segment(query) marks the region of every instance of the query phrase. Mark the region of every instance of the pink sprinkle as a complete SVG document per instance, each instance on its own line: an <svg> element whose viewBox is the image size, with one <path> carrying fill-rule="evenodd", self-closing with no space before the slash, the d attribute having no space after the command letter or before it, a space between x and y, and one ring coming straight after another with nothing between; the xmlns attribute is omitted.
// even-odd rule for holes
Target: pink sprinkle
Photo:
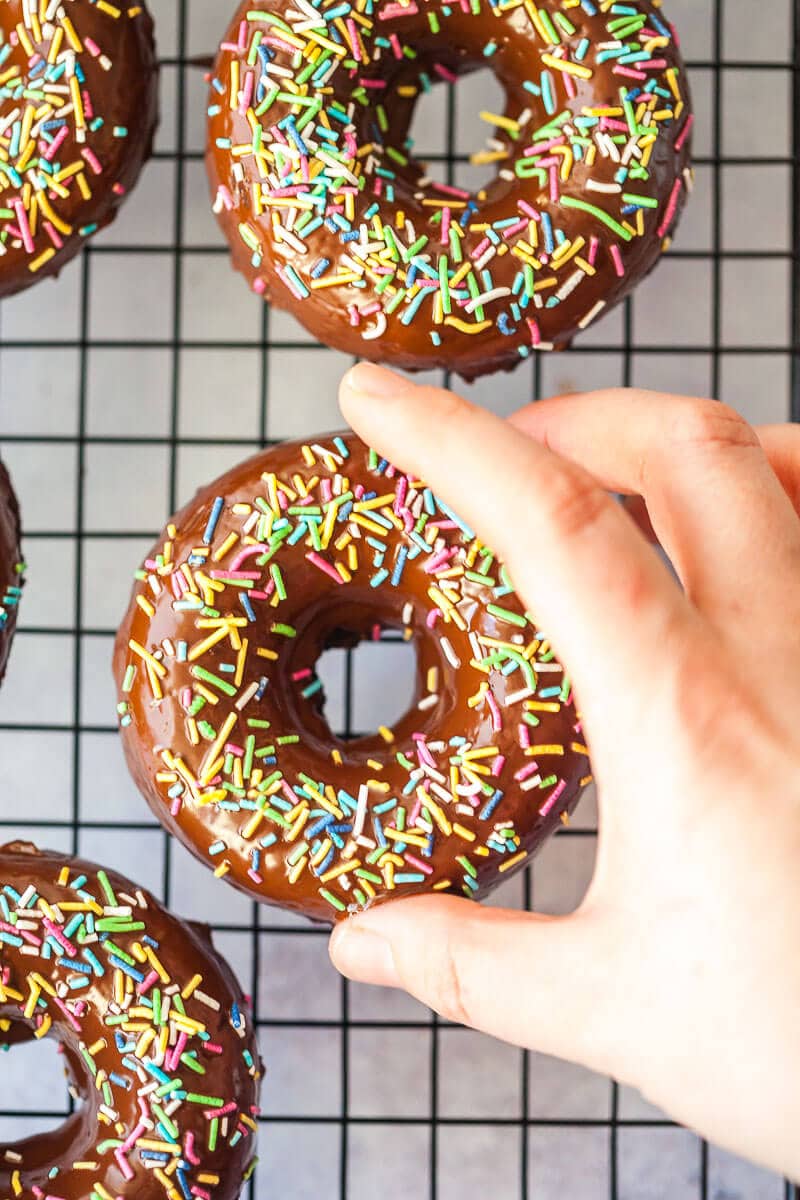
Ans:
<svg viewBox="0 0 800 1200"><path fill-rule="evenodd" d="M220 1108L204 1110L204 1115L206 1119L210 1120L216 1117L221 1117L231 1113L237 1111L237 1105L233 1102L231 1102Z"/></svg>
<svg viewBox="0 0 800 1200"><path fill-rule="evenodd" d="M338 585L342 585L344 581L332 565L319 554L313 550L306 553L306 559L334 580Z"/></svg>
<svg viewBox="0 0 800 1200"><path fill-rule="evenodd" d="M292 681L297 682L303 679L308 678L312 675L312 670L309 668L305 668L291 674Z"/></svg>
<svg viewBox="0 0 800 1200"><path fill-rule="evenodd" d="M61 999L57 997L53 997L54 1002L62 1011L73 1028L77 1032L81 1032L81 1026L74 1016Z"/></svg>
<svg viewBox="0 0 800 1200"><path fill-rule="evenodd" d="M400 476L396 492L395 501L393 507L395 513L399 515L402 511L407 493L408 487L408 480L406 476Z"/></svg>
<svg viewBox="0 0 800 1200"><path fill-rule="evenodd" d="M445 206L442 211L441 234L441 244L446 247L449 243L449 237L451 213L449 206Z"/></svg>
<svg viewBox="0 0 800 1200"><path fill-rule="evenodd" d="M675 148L676 152L680 152L690 134L695 122L695 118L694 114L689 114L682 130L675 143Z"/></svg>
<svg viewBox="0 0 800 1200"><path fill-rule="evenodd" d="M528 749L530 746L530 734L528 726L524 724L520 724L518 727L518 739L520 746L524 749Z"/></svg>
<svg viewBox="0 0 800 1200"><path fill-rule="evenodd" d="M561 780L539 810L540 815L547 816L552 810L565 789L566 785L566 780Z"/></svg>
<svg viewBox="0 0 800 1200"><path fill-rule="evenodd" d="M448 68L439 63L434 63L434 70L441 78L450 83L457 83L457 75Z"/></svg>
<svg viewBox="0 0 800 1200"><path fill-rule="evenodd" d="M420 739L416 744L417 755L421 762L423 762L428 766L435 769L436 767L436 762L427 747L425 741Z"/></svg>
<svg viewBox="0 0 800 1200"><path fill-rule="evenodd" d="M43 223L46 231L51 241L56 248L59 249L63 246L63 241L59 234L50 221L45 220Z"/></svg>
<svg viewBox="0 0 800 1200"><path fill-rule="evenodd" d="M397 17L415 15L419 10L415 3L408 5L400 3L389 3L378 12L378 16L380 20L388 21Z"/></svg>
<svg viewBox="0 0 800 1200"><path fill-rule="evenodd" d="M531 335L531 340L533 346L539 346L542 340L538 323L535 319L527 318L527 322Z"/></svg>
<svg viewBox="0 0 800 1200"><path fill-rule="evenodd" d="M42 923L49 933L72 958L77 957L78 952L75 946L67 939L63 933L49 918L45 917Z"/></svg>
<svg viewBox="0 0 800 1200"><path fill-rule="evenodd" d="M117 1148L114 1153L115 1158L122 1174L126 1181L131 1180L136 1176L127 1160L121 1148Z"/></svg>
<svg viewBox="0 0 800 1200"><path fill-rule="evenodd" d="M192 1165L199 1165L201 1160L197 1156L194 1151L194 1146L195 1136L193 1131L188 1131L185 1138L184 1148L185 1156Z"/></svg>
<svg viewBox="0 0 800 1200"><path fill-rule="evenodd" d="M493 759L491 767L491 773L493 777L499 777L503 770L505 765L506 759L504 755L496 755Z"/></svg>
<svg viewBox="0 0 800 1200"><path fill-rule="evenodd" d="M258 874L252 867L248 869L247 875L258 885L260 885L264 882L260 874ZM210 1114L206 1114L207 1117Z"/></svg>
<svg viewBox="0 0 800 1200"><path fill-rule="evenodd" d="M616 274L620 277L624 277L625 273L625 269L624 264L619 246L613 243L610 249L611 256L615 266Z"/></svg>
<svg viewBox="0 0 800 1200"><path fill-rule="evenodd" d="M493 731L498 732L502 729L502 719L499 707L495 698L491 690L487 690L486 697L488 705L492 714L492 725Z"/></svg>
<svg viewBox="0 0 800 1200"><path fill-rule="evenodd" d="M305 299L303 295L292 281L280 266L276 264L275 267L276 272L281 280L294 296L299 300Z"/></svg>
<svg viewBox="0 0 800 1200"><path fill-rule="evenodd" d="M453 196L459 199L470 199L470 193L464 190L453 186L438 182L434 182L430 185L436 190L447 195Z"/></svg>
<svg viewBox="0 0 800 1200"><path fill-rule="evenodd" d="M559 185L558 169L554 166L549 169L550 185L550 196L551 200L554 204L558 203L560 194Z"/></svg>
<svg viewBox="0 0 800 1200"><path fill-rule="evenodd" d="M617 75L621 75L641 81L647 78L646 73L637 70L633 68L617 64L613 68L613 73Z"/></svg>
<svg viewBox="0 0 800 1200"><path fill-rule="evenodd" d="M175 1046L173 1050L169 1061L168 1070L173 1071L177 1069L180 1059L188 1040L188 1036L185 1032L181 1031Z"/></svg>
<svg viewBox="0 0 800 1200"><path fill-rule="evenodd" d="M389 39L395 58L399 61L401 61L403 57L403 51L397 35L397 33L391 34Z"/></svg>
<svg viewBox="0 0 800 1200"><path fill-rule="evenodd" d="M592 236L590 240L590 245L588 257L588 261L591 266L595 265L600 244L598 236Z"/></svg>
<svg viewBox="0 0 800 1200"><path fill-rule="evenodd" d="M251 69L246 75L243 87L240 92L240 100L239 111L241 115L246 115L248 109L252 98L254 87L254 73Z"/></svg>
<svg viewBox="0 0 800 1200"><path fill-rule="evenodd" d="M534 763L526 764L526 765L515 773L514 780L518 782L522 782L533 775L538 771L538 764Z"/></svg>
<svg viewBox="0 0 800 1200"><path fill-rule="evenodd" d="M102 174L102 166L93 151L89 147L84 147L81 151L81 155L88 163L94 173L98 175Z"/></svg>
<svg viewBox="0 0 800 1200"><path fill-rule="evenodd" d="M431 609L426 618L426 626L432 629L435 625L437 620L441 615L441 610L437 607L432 609Z"/></svg>
<svg viewBox="0 0 800 1200"><path fill-rule="evenodd" d="M539 222L541 221L541 214L526 201L520 200L518 203L518 208L534 221Z"/></svg>
<svg viewBox="0 0 800 1200"><path fill-rule="evenodd" d="M64 140L68 135L68 129L65 124L57 133L48 147L43 156L46 160L51 161Z"/></svg>
<svg viewBox="0 0 800 1200"><path fill-rule="evenodd" d="M26 251L29 253L34 253L34 243L31 234L26 213L21 199L17 198L11 201L16 214L21 238Z"/></svg>
<svg viewBox="0 0 800 1200"><path fill-rule="evenodd" d="M415 856L406 851L404 856L407 862L415 867L427 875L434 873L432 867Z"/></svg>
<svg viewBox="0 0 800 1200"><path fill-rule="evenodd" d="M157 972L155 970L151 970L145 978L137 985L137 993L141 996L146 994L154 984L158 982L159 977Z"/></svg>
<svg viewBox="0 0 800 1200"><path fill-rule="evenodd" d="M225 744L224 749L226 753L230 753L237 757L242 757L244 754L244 748L237 744L229 742Z"/></svg>
<svg viewBox="0 0 800 1200"><path fill-rule="evenodd" d="M122 1153L127 1153L141 1136L147 1132L147 1127L144 1123L140 1123L135 1128L120 1148Z"/></svg>
<svg viewBox="0 0 800 1200"><path fill-rule="evenodd" d="M678 177L675 181L672 191L662 223L658 229L658 236L663 237L669 228L675 215L682 186L682 178Z"/></svg>
<svg viewBox="0 0 800 1200"><path fill-rule="evenodd" d="M99 47L93 39L87 36L83 36L83 41L86 46L94 57L100 57L101 51Z"/></svg>
<svg viewBox="0 0 800 1200"><path fill-rule="evenodd" d="M355 23L351 18L347 18L346 25L349 35L354 57L356 61L361 62L363 57L361 51L360 42L357 33Z"/></svg>
<svg viewBox="0 0 800 1200"><path fill-rule="evenodd" d="M524 156L527 157L534 156L541 153L545 153L554 147L565 144L566 140L565 135L551 140L535 144L525 149ZM519 207L523 207L524 202L520 201Z"/></svg>
<svg viewBox="0 0 800 1200"><path fill-rule="evenodd" d="M457 546L450 549L443 549L433 556L425 563L424 568L425 573L432 574L449 564L451 557L457 553Z"/></svg>

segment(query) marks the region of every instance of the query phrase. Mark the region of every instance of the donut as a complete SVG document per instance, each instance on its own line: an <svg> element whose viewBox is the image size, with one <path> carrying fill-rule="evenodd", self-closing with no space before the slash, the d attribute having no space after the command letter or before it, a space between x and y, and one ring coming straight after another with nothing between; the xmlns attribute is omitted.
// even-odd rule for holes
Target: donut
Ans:
<svg viewBox="0 0 800 1200"><path fill-rule="evenodd" d="M152 21L144 5L94 0L0 0L0 271L0 297L14 294L46 276L55 276L80 250L88 237L113 219L122 201L133 186L151 150L157 118L157 72Z"/></svg>
<svg viewBox="0 0 800 1200"><path fill-rule="evenodd" d="M22 591L24 566L20 546L21 531L19 506L6 468L0 461L0 682L4 676L16 623L17 613Z"/></svg>
<svg viewBox="0 0 800 1200"><path fill-rule="evenodd" d="M515 592L504 567L466 524L421 482L395 469L351 433L273 447L233 469L204 489L173 519L137 574L131 603L118 634L114 658L123 746L133 777L159 820L199 858L253 899L281 905L317 921L334 921L379 901L434 890L480 898L524 863L574 806L590 774L569 680L546 638ZM335 735L324 718L324 689L314 667L326 647L350 645L394 630L415 646L417 687L410 709L395 723L347 740Z"/></svg>
<svg viewBox="0 0 800 1200"><path fill-rule="evenodd" d="M261 1068L253 1025L239 987L226 963L214 950L206 930L181 921L133 883L90 863L18 842L0 848L0 1044L51 1037L59 1041L76 1109L61 1127L0 1148L0 1194L20 1200L105 1200L134 1195L144 1200L233 1200L251 1170Z"/></svg>
<svg viewBox="0 0 800 1200"><path fill-rule="evenodd" d="M606 310L620 302L654 265L670 240L691 183L689 159L692 116L688 83L674 32L655 1L629 0L622 6L601 0L281 0L254 7L246 0L239 7L218 52L210 92L206 159L215 213L230 245L233 263L257 293L293 313L315 338L342 351L404 369L449 368L468 379L499 368L509 369L536 350L561 349ZM488 149L472 161L494 165L496 176L477 193L436 180L414 156L408 134L418 95L481 66L489 66L506 92L503 114L482 113L491 132Z"/></svg>

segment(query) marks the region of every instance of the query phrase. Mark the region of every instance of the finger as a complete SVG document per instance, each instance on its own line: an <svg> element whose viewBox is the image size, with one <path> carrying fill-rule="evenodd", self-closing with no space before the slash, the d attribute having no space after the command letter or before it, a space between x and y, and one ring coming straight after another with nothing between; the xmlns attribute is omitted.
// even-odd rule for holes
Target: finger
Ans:
<svg viewBox="0 0 800 1200"><path fill-rule="evenodd" d="M794 509L800 516L800 425L759 426L756 431L767 457Z"/></svg>
<svg viewBox="0 0 800 1200"><path fill-rule="evenodd" d="M623 502L626 511L648 542L655 544L658 542L644 499L638 495L625 496Z"/></svg>
<svg viewBox="0 0 800 1200"><path fill-rule="evenodd" d="M605 486L619 492L643 495L655 533L675 566L693 602L719 614L743 607L770 612L785 593L787 573L795 574L800 551L800 524L755 432L734 410L716 402L621 389L544 401L521 411L513 420L516 427L590 472Z"/></svg>
<svg viewBox="0 0 800 1200"><path fill-rule="evenodd" d="M423 896L378 906L337 926L330 940L330 956L335 967L351 980L401 988L445 1018L524 1047L567 1058L601 1069L605 1063L605 1008L613 991L603 976L614 977L592 918L577 915L566 918L551 918L485 907L454 897Z"/></svg>
<svg viewBox="0 0 800 1200"><path fill-rule="evenodd" d="M339 398L344 414L359 434L402 468L418 475L438 491L505 561L517 587L558 650L575 683L588 726L607 717L609 680L613 678L620 701L640 710L642 680L658 670L664 641L691 636L692 611L667 571L624 512L583 470L547 451L497 417L443 390L421 387L373 365L361 364L344 376Z"/></svg>

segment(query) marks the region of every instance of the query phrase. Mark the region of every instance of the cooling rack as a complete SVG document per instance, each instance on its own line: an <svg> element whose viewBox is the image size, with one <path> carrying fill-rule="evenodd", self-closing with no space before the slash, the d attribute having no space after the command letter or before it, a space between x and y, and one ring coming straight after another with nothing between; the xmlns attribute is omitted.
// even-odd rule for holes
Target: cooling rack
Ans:
<svg viewBox="0 0 800 1200"><path fill-rule="evenodd" d="M252 995L268 1072L260 1137L261 1164L249 1186L253 1199L446 1200L486 1194L516 1200L800 1200L788 1183L709 1147L618 1084L537 1055L522 1053L438 1020L414 1001L342 982L327 964L324 932L242 898L215 880L157 828L127 777L116 736L109 653L133 569L165 519L198 486L263 444L336 426L335 385L348 359L315 344L288 318L252 299L230 268L209 212L202 160L204 101L203 68L232 6L216 0L154 0L162 68L162 121L155 156L120 218L60 277L0 306L0 441L24 503L30 581L7 683L0 695L0 832L91 856L133 875L185 915L206 920ZM507 378L478 381L467 393L503 413L537 396L576 388L629 384L724 397L755 421L800 420L800 0L668 0L666 8L682 35L696 103L696 191L671 254L625 306L592 329L565 355L535 358ZM400 712L411 685L407 647L391 639L327 657L323 667L332 726L350 733ZM430 97L415 124L420 155L448 182L475 183L467 154L477 148L477 112L497 99L492 78L480 74ZM591 874L596 835L594 804L587 800L572 827L558 835L524 878L510 881L493 902L564 912L578 902ZM0 1067L0 1141L52 1126L68 1109L57 1062L39 1045L16 1049Z"/></svg>

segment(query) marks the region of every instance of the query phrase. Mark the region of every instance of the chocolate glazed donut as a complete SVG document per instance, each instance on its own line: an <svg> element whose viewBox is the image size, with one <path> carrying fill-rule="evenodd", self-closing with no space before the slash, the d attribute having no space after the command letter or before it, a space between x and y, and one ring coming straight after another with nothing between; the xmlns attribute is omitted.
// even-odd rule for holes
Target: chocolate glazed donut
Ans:
<svg viewBox="0 0 800 1200"><path fill-rule="evenodd" d="M7 470L0 461L0 683L4 677L14 631L23 582L23 566L20 547L21 532L19 507Z"/></svg>
<svg viewBox="0 0 800 1200"><path fill-rule="evenodd" d="M439 889L479 898L524 863L573 808L590 773L568 678L496 558L452 510L422 483L392 468L351 433L278 446L240 465L204 489L169 525L138 573L131 604L118 635L114 661L124 750L133 776L159 820L215 872L255 898L329 921L388 898ZM351 644L390 629L413 641L417 655L416 689L410 710L396 723L348 741L333 734L325 720L316 663L325 646Z"/></svg>
<svg viewBox="0 0 800 1200"><path fill-rule="evenodd" d="M22 1200L81 1200L90 1195L106 1200L131 1194L146 1200L234 1200L251 1168L261 1068L253 1025L239 987L225 961L214 951L207 930L180 921L134 884L92 864L20 843L0 847L0 1046L46 1036L57 1038L63 1049L67 1079L78 1109L58 1128L0 1148L0 1194Z"/></svg>
<svg viewBox="0 0 800 1200"><path fill-rule="evenodd" d="M675 228L691 182L689 157L692 117L687 79L673 30L651 0L615 5L599 0L511 0L507 3L428 0L276 0L255 8L247 0L239 8L220 48L210 92L207 161L215 211L231 248L233 263L256 291L293 313L317 339L348 353L407 369L446 367L467 378L514 365L536 349L563 348L601 313L621 301L654 266ZM476 193L434 181L412 154L408 133L417 97L437 81L448 80L488 64L505 90L504 114L482 114L494 129L488 150L473 161L496 164L497 177Z"/></svg>
<svg viewBox="0 0 800 1200"><path fill-rule="evenodd" d="M49 275L55 275L78 253L87 237L111 221L150 155L157 118L157 72L152 21L143 4L94 3L90 0L0 0L0 148L4 165L0 178L0 296L8 296Z"/></svg>

